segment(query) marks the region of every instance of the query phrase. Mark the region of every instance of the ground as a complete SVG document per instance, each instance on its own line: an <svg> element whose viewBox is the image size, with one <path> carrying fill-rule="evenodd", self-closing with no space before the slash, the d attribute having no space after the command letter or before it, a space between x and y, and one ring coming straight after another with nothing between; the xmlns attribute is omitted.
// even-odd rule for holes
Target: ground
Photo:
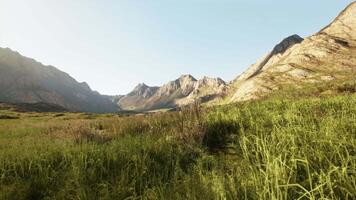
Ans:
<svg viewBox="0 0 356 200"><path fill-rule="evenodd" d="M213 107L201 107L197 105L174 112L122 116L114 114L103 115L79 113L44 113L18 112L7 109L0 110L0 199L299 199L356 199L356 102L355 85L353 81L298 88L287 88L260 100Z"/></svg>

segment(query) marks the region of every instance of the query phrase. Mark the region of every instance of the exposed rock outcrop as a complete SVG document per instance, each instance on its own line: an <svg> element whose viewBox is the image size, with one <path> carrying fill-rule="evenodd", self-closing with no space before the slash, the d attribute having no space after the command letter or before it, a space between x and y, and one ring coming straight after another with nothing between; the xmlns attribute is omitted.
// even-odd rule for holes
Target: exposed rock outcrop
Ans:
<svg viewBox="0 0 356 200"><path fill-rule="evenodd" d="M178 101L177 102L178 105L186 105L192 103L196 100L200 100L199 101L204 103L210 101L216 100L220 100L225 94L227 90L228 86L227 86L226 82L219 78L215 78L207 77L206 76L201 79L197 81L194 88L190 94L185 98L182 99Z"/></svg>

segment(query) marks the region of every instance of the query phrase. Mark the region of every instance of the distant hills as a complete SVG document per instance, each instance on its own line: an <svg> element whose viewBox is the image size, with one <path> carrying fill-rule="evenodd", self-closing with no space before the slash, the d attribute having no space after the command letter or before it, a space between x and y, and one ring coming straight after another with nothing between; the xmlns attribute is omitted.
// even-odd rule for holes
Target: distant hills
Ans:
<svg viewBox="0 0 356 200"><path fill-rule="evenodd" d="M86 82L80 83L67 74L52 66L45 66L33 59L22 56L19 53L7 48L0 48L0 102L21 103L35 103L42 102L50 104L55 104L71 111L98 112L101 113L117 111L117 106L112 103L109 98L102 96L98 92L92 91Z"/></svg>
<svg viewBox="0 0 356 200"><path fill-rule="evenodd" d="M198 100L204 103L227 102L243 101L259 98L286 85L298 85L304 83L315 83L339 79L356 74L356 1L342 11L338 17L330 24L317 33L304 39L296 34L284 39L269 52L244 72L228 83L219 78L202 77L199 81L190 75L184 75L159 87L151 87L143 83L139 84L128 95L106 96L91 90L87 84L78 82L67 74L51 66L46 66L9 49L0 48L0 102L21 103L45 103L58 105L71 111L100 112L115 112L119 110L142 111L169 108L186 105Z"/></svg>

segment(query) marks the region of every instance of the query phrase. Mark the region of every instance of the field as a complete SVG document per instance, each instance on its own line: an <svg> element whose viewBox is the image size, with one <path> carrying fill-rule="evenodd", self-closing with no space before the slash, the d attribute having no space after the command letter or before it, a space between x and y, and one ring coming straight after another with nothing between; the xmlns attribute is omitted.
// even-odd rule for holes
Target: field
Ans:
<svg viewBox="0 0 356 200"><path fill-rule="evenodd" d="M197 104L177 112L168 112L135 116L101 115L78 113L22 113L0 109L0 199L207 199L356 199L356 102L355 85L345 85L336 88L337 94L332 90L305 89L285 92L280 92L258 101L206 108L202 108Z"/></svg>

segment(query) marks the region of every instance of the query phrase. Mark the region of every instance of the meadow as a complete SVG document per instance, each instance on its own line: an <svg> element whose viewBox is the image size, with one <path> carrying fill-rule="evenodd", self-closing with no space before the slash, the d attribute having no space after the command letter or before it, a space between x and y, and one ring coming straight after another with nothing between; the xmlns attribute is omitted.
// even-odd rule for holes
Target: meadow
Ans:
<svg viewBox="0 0 356 200"><path fill-rule="evenodd" d="M79 113L20 113L9 110L0 110L0 199L169 199L345 199L356 199L356 102L355 85L345 84L331 91L322 91L317 88L280 92L257 101L203 108L198 104L173 112L126 116L110 114L102 115Z"/></svg>

